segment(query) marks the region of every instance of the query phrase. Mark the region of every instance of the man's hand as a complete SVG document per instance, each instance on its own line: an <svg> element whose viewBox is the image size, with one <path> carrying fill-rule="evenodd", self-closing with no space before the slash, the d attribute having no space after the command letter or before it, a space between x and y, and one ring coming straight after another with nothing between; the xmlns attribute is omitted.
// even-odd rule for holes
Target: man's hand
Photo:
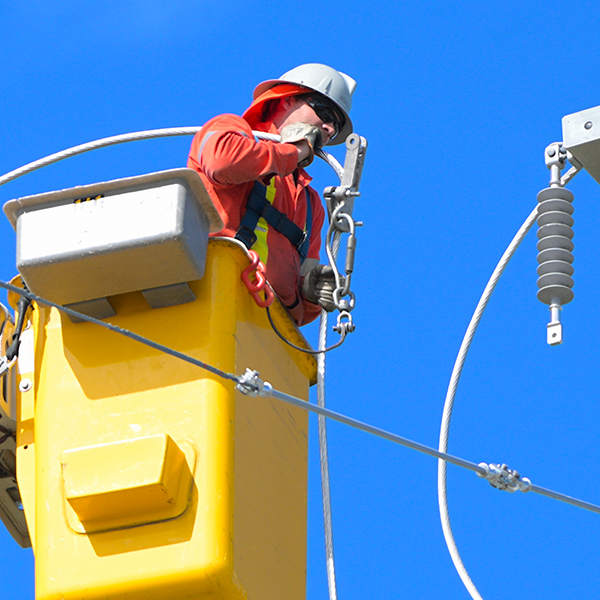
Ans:
<svg viewBox="0 0 600 600"><path fill-rule="evenodd" d="M298 166L303 167L310 165L314 158L314 151L322 146L322 133L318 127L305 123L297 122L284 126L280 132L281 142L286 143L291 143L297 145L299 153L299 159Z"/></svg>
<svg viewBox="0 0 600 600"><path fill-rule="evenodd" d="M307 274L304 279L302 285L302 292L306 300L318 304L328 312L332 312L336 308L333 298L333 293L336 288L336 283L333 269L327 265L318 265ZM342 276L342 285L344 279Z"/></svg>

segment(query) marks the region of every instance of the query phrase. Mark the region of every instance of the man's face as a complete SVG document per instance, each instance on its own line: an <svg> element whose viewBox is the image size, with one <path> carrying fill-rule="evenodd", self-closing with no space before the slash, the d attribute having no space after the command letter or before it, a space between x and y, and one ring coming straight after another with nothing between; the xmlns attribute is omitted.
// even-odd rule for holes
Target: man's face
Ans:
<svg viewBox="0 0 600 600"><path fill-rule="evenodd" d="M323 138L323 145L325 145L335 136L336 130L333 122L325 122L320 118L309 104L301 98L293 96L282 99L283 118L278 127L279 130L289 124L299 122L305 123L318 127L321 131Z"/></svg>

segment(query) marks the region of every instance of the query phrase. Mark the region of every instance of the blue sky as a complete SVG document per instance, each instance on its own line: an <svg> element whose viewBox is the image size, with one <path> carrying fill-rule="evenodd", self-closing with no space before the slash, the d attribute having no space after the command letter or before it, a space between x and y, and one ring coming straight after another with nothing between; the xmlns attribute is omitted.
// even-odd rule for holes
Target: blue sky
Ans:
<svg viewBox="0 0 600 600"><path fill-rule="evenodd" d="M358 80L352 116L357 132L369 139L369 147L355 216L366 224L359 232L355 277L357 331L328 360L328 403L330 408L436 447L445 392L464 330L493 268L550 179L542 155L547 144L561 139L562 116L600 104L598 3L436 1L257 3L166 0L92 3L78 1L13 3L1 0L0 172L4 173L56 151L109 135L165 127L200 125L218 112L243 112L255 85L304 62L325 62ZM537 300L535 232L529 234L501 279L472 346L458 392L450 437L450 452L475 462L505 462L538 484L600 504L598 434L600 428L598 338L600 189L587 173L580 173L568 187L575 193L575 300L564 308L565 344L551 349L545 342L548 308ZM329 424L334 528L340 600L356 598L468 598L445 548L437 508L435 460L334 423ZM471 473L449 466L450 512L458 545L471 576L486 600L512 596L548 599L600 596L599 516L539 496L501 493ZM130 143L68 160L0 187L0 202L25 195L185 165L190 138ZM310 477L308 599L327 598L316 439L312 439ZM0 529L0 566L4 596L33 599L33 558ZM7 280L15 273L15 236L7 220L1 221L0 279ZM334 172L322 164L311 167L317 190L336 183ZM304 333L316 343L316 328L309 325Z"/></svg>

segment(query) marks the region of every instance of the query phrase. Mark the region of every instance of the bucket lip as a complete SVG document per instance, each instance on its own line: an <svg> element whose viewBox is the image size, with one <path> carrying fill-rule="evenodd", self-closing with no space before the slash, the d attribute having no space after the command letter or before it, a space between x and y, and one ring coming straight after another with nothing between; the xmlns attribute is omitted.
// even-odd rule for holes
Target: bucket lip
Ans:
<svg viewBox="0 0 600 600"><path fill-rule="evenodd" d="M197 172L188 168L177 168L130 177L95 183L23 197L11 200L5 203L3 209L12 226L15 231L18 218L25 212L67 204L77 199L91 197L102 194L112 196L117 194L143 190L173 183L182 183L188 187L206 214L209 222L209 230L211 234L222 230L224 226L221 218L214 204Z"/></svg>

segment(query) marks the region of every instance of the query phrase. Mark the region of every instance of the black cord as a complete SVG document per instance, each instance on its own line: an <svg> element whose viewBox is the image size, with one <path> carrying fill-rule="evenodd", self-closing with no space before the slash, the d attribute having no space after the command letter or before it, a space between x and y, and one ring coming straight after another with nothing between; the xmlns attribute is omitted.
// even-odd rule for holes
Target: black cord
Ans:
<svg viewBox="0 0 600 600"><path fill-rule="evenodd" d="M340 341L326 349L322 350L310 350L297 346L284 337L282 333L279 331L275 325L270 312L269 307L266 307L266 310L269 321L273 330L277 335L280 339L293 348L301 352L314 355L325 353L330 351L340 346L345 340L346 334L342 334Z"/></svg>
<svg viewBox="0 0 600 600"><path fill-rule="evenodd" d="M10 361L18 355L20 344L20 339L24 326L26 314L33 301L22 294L19 299L17 306L18 314L18 318L11 344L7 350L5 355L8 361Z"/></svg>

